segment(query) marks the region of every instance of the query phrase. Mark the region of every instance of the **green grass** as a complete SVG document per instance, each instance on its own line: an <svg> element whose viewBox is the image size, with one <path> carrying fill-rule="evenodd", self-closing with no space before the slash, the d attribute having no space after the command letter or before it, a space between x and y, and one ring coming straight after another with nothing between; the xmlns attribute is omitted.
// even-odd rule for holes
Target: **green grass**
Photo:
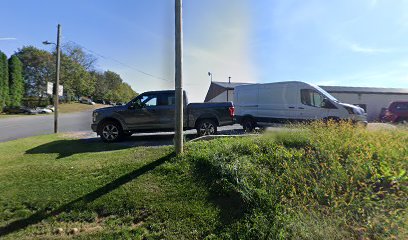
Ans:
<svg viewBox="0 0 408 240"><path fill-rule="evenodd" d="M103 107L108 107L108 105L97 104L93 105L83 104L82 103L72 102L73 103L68 103L60 104L59 107L59 112L62 113L66 113L79 112L83 111L92 110Z"/></svg>
<svg viewBox="0 0 408 240"><path fill-rule="evenodd" d="M56 136L48 135L7 142L0 144L0 227L0 236L11 239L22 238L51 238L69 237L69 230L76 227L82 231L76 237L85 239L104 238L142 238L142 236L153 238L180 236L195 238L210 233L216 223L218 209L205 199L207 192L204 186L197 185L191 176L187 176L179 170L170 171L165 165L172 157L171 148L126 148L120 145L65 139ZM64 233L60 235L53 232L58 228L64 228Z"/></svg>
<svg viewBox="0 0 408 240"><path fill-rule="evenodd" d="M368 131L346 125L329 127L317 124L292 131L250 138L230 138L186 144L186 152L183 157L173 157L172 147L146 148L130 148L120 145L69 139L51 135L0 143L0 237L12 239L54 239L58 238L99 239L274 239L283 238L306 239L380 239L407 239L408 178L406 173L408 162L408 131ZM72 228L78 228L80 233L70 234ZM63 233L54 232L62 227Z"/></svg>

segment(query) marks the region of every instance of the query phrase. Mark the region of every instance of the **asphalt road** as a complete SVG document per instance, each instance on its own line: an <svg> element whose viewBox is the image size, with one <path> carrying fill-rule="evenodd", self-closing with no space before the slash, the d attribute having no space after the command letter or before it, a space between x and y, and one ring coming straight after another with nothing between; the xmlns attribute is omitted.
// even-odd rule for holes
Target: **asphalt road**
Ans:
<svg viewBox="0 0 408 240"><path fill-rule="evenodd" d="M54 114L48 114L46 115L41 115L25 116L9 118L0 119L0 142L12 140L26 137L40 135L49 134L53 133L54 127ZM85 131L91 131L90 127L92 119L92 110L88 111L72 113L59 114L59 132Z"/></svg>
<svg viewBox="0 0 408 240"><path fill-rule="evenodd" d="M53 134L54 114L49 114L47 115L41 115L25 116L0 119L0 142L8 141L26 137L48 134ZM80 137L99 141L99 138L96 138L96 134L91 131L90 127L92 119L91 116L92 110L89 111L60 114L59 121L59 132L73 132L74 137L80 136ZM150 146L171 145L173 142L173 133L164 132L159 132L161 133L135 134L124 142L130 145L137 146ZM231 135L232 134L239 134L243 132L241 125L234 125L232 126L219 127L218 133L221 134ZM187 130L185 134L186 139L190 140L196 137L196 130Z"/></svg>
<svg viewBox="0 0 408 240"><path fill-rule="evenodd" d="M26 116L10 118L0 119L0 142L8 141L21 138L39 135L49 134L53 133L54 115L50 114L48 115L44 115ZM88 111L73 113L60 114L59 126L60 132L72 132L73 137L83 139L87 141L100 141L96 134L91 131L90 127L92 110ZM172 145L174 134L167 132L160 132L158 133L142 133L136 134L120 143L129 146L153 146ZM236 125L222 127L218 128L218 134L225 135L231 135L242 134L244 133L241 126L236 124ZM394 129L395 126L379 123L371 123L367 126L369 130L386 129ZM184 132L186 140L190 140L196 137L196 130L189 130ZM270 129L274 130L283 130L282 126L278 126Z"/></svg>

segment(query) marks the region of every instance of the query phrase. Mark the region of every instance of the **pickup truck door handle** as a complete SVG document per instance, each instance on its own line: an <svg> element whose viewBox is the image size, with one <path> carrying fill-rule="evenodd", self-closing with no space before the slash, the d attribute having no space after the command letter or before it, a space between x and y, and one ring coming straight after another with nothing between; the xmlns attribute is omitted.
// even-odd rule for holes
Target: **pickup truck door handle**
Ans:
<svg viewBox="0 0 408 240"><path fill-rule="evenodd" d="M296 108L292 106L288 108L292 109Z"/></svg>
<svg viewBox="0 0 408 240"><path fill-rule="evenodd" d="M305 109L302 107L298 107L298 109Z"/></svg>

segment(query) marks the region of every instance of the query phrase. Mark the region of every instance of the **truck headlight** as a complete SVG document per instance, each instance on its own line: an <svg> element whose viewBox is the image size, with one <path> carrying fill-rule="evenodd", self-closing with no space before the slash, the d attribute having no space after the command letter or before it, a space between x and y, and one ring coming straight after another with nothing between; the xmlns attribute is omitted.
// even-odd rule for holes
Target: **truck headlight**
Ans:
<svg viewBox="0 0 408 240"><path fill-rule="evenodd" d="M93 112L93 122L95 122L98 115L98 113L97 112Z"/></svg>
<svg viewBox="0 0 408 240"><path fill-rule="evenodd" d="M350 114L355 114L353 108L347 106L343 106L348 112Z"/></svg>

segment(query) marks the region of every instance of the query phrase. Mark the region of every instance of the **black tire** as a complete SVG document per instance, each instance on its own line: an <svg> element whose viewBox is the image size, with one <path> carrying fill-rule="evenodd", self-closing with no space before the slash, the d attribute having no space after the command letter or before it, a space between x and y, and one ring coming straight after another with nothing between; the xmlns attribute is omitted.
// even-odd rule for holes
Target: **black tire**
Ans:
<svg viewBox="0 0 408 240"><path fill-rule="evenodd" d="M408 123L408 119L406 118L398 118L396 121L397 124L403 125L407 125Z"/></svg>
<svg viewBox="0 0 408 240"><path fill-rule="evenodd" d="M215 135L217 132L217 125L215 121L210 119L204 119L199 121L196 127L197 133L198 136L211 135Z"/></svg>
<svg viewBox="0 0 408 240"><path fill-rule="evenodd" d="M111 142L116 142L122 139L124 135L123 132L121 125L119 123L112 121L104 121L100 127L100 136L102 140L102 141L110 143Z"/></svg>
<svg viewBox="0 0 408 240"><path fill-rule="evenodd" d="M323 122L326 123L332 122L336 123L340 123L342 120L340 118L336 117L327 117L323 119Z"/></svg>
<svg viewBox="0 0 408 240"><path fill-rule="evenodd" d="M256 123L252 118L244 118L242 122L242 124L244 131L248 133L249 132L253 132L255 129L257 124Z"/></svg>

